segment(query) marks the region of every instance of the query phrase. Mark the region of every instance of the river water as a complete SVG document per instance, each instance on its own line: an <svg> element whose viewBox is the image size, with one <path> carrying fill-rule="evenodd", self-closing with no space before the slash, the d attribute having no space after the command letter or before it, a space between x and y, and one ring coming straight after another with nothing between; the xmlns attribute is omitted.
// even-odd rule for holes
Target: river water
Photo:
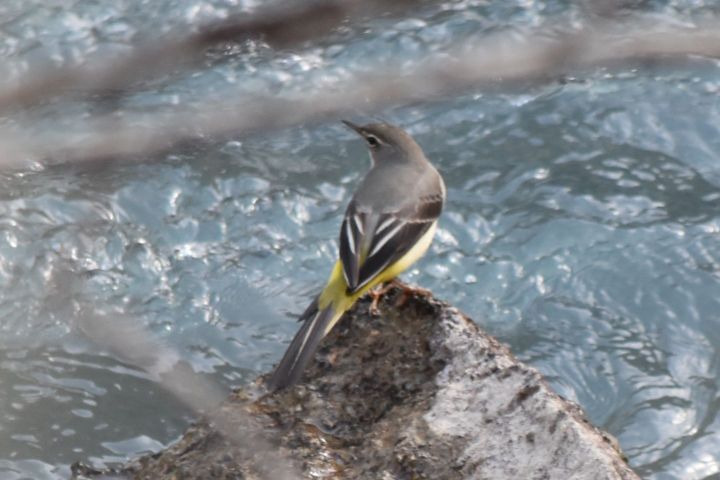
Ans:
<svg viewBox="0 0 720 480"><path fill-rule="evenodd" d="M594 423L615 435L642 478L703 479L720 473L720 111L720 64L698 59L673 68L647 64L645 69L595 70L577 77L504 93L476 91L442 101L355 114L356 122L376 115L410 130L445 177L449 200L430 254L403 276L456 305L543 373L558 392L580 404ZM162 447L179 436L196 415L148 373L127 362L106 342L88 339L88 318L121 316L152 335L172 359L225 389L241 385L273 367L297 328L295 318L322 284L335 257L339 220L355 185L369 166L362 141L336 121L251 136L227 136L110 164L38 166L0 175L0 479L64 479L76 459L102 467ZM2 118L4 125L30 121L39 129L54 129L101 112L152 112L244 90L275 94L317 88L315 80L341 78L371 61L397 57L407 62L462 39L505 28L542 27L557 18L574 25L583 24L585 12L572 2L547 1L503 2L462 1L429 4L401 20L387 18L344 27L322 39L278 53L258 42L212 51L196 71L172 74L111 100L56 101ZM134 42L169 30L256 8L260 2L176 0L6 0L0 4L0 50L5 78L15 78L36 62L73 63L94 55L106 57L125 51ZM717 9L709 2L654 1L640 6L659 22L692 25Z"/></svg>

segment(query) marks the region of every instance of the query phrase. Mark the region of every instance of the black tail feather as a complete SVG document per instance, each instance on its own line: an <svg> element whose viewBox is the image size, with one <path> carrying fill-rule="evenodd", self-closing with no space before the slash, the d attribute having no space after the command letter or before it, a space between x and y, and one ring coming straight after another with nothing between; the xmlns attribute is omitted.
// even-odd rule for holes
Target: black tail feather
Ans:
<svg viewBox="0 0 720 480"><path fill-rule="evenodd" d="M299 381L306 366L313 356L325 334L326 329L333 316L333 307L329 306L323 310L318 310L315 301L302 316L306 318L304 323L296 334L286 352L267 383L268 387L271 391L283 389L293 385Z"/></svg>

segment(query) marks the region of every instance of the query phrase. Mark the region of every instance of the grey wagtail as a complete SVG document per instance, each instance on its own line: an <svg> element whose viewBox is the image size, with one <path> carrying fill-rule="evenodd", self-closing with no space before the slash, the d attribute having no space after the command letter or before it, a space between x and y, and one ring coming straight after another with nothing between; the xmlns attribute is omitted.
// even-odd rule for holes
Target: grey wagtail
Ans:
<svg viewBox="0 0 720 480"><path fill-rule="evenodd" d="M359 126L347 121L342 121L365 139L370 152L372 165L349 203L340 229L339 244L339 255L326 286L299 318L303 323L268 382L269 390L282 389L298 382L305 367L326 335L355 301L375 286L392 280L421 257L431 244L444 203L446 192L442 177L425 156L421 148L410 135L400 128L386 123L375 123Z"/></svg>

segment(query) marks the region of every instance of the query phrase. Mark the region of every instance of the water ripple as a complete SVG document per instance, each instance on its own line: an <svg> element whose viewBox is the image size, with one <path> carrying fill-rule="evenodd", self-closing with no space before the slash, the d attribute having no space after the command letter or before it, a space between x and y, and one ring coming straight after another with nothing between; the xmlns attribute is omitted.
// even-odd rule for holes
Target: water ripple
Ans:
<svg viewBox="0 0 720 480"><path fill-rule="evenodd" d="M720 201L718 64L698 59L681 72L658 67L646 74L596 72L581 82L552 83L516 95L473 92L459 98L382 112L382 117L407 127L442 171L449 189L448 204L430 254L404 275L462 308L544 373L560 393L580 403L594 422L616 435L642 477L702 479L718 473L720 354ZM2 478L63 478L70 462L81 459L101 465L158 448L177 437L193 416L146 373L126 364L107 346L92 343L81 320L86 313L129 316L174 351L171 363L182 362L226 385L238 385L269 369L297 327L295 317L322 285L336 256L337 228L349 196L368 165L366 149L352 132L335 123L187 146L145 163L95 168L56 167L0 176L0 347L0 471ZM585 12L574 1L494 2L457 1L428 6L401 21L387 19L342 29L303 50L276 53L261 42L225 46L206 57L207 69L195 75L179 75L160 91L149 88L110 103L47 104L36 128L45 128L63 115L82 116L106 109L144 112L192 102L230 85L242 91L269 93L322 89L373 61L400 54L407 62L459 40L499 29L543 24L555 13L581 24ZM99 54L122 50L143 33L224 15L237 1L101 2L78 0L62 13L43 2L3 2L0 47L10 77L41 58L71 63L95 51ZM691 25L715 7L706 2L657 2L643 2L658 18ZM253 9L258 2L240 2L243 9Z"/></svg>

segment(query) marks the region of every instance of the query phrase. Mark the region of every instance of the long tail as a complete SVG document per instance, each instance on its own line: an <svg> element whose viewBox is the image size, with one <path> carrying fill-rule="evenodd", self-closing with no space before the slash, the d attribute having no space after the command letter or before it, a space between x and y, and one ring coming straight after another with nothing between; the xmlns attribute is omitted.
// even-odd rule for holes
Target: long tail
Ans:
<svg viewBox="0 0 720 480"><path fill-rule="evenodd" d="M299 320L304 322L292 341L286 352L268 382L268 388L273 391L288 387L298 382L305 367L312 358L322 339L334 326L342 316L344 312L350 308L358 298L384 279L379 277L369 283L359 291L349 295L347 293L347 285L344 279L341 262L337 261L332 271L327 285L323 291L310 305L301 316Z"/></svg>
<svg viewBox="0 0 720 480"><path fill-rule="evenodd" d="M268 383L268 388L273 391L285 388L297 383L300 379L304 369L313 356L319 345L329 328L339 316L335 311L332 304L323 309L318 309L317 303L315 301L302 317L306 317L303 324L293 339L285 354L272 375Z"/></svg>

